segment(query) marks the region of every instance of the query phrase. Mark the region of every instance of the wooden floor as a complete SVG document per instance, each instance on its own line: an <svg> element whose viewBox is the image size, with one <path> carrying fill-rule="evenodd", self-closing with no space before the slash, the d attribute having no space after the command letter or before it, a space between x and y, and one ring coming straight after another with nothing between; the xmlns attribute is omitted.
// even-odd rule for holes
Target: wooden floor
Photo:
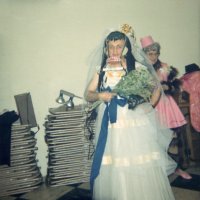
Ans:
<svg viewBox="0 0 200 200"><path fill-rule="evenodd" d="M15 200L19 199L30 200L56 200L60 197L74 189L74 187L72 186L63 186L51 187L47 187L44 183L42 186L37 189L28 193L26 193L17 197L18 196L14 196L0 197L0 200ZM196 191L192 190L184 189L176 187L172 187L175 197L176 200L200 200L200 191ZM191 173L200 175L200 163L196 163L194 162L189 166L190 167L186 170ZM84 183L79 186L79 187L85 189L89 189L89 185L88 183ZM170 182L171 182L178 176L174 175L171 175L169 178Z"/></svg>

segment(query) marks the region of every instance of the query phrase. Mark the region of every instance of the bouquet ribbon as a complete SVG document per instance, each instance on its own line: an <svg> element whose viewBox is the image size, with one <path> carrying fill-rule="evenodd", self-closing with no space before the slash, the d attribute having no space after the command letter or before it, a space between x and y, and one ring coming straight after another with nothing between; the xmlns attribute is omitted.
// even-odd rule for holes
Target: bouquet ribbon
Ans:
<svg viewBox="0 0 200 200"><path fill-rule="evenodd" d="M110 123L115 123L117 120L117 105L123 107L126 105L127 101L128 100L124 98L122 99L117 99L117 97L114 97L109 103L105 102L106 106L103 116L101 126L101 128L95 152L91 169L90 180L90 187L92 192L93 190L94 180L95 180L99 173L100 168L104 152L107 139L108 131L108 125L110 120ZM106 89L110 91L110 88Z"/></svg>

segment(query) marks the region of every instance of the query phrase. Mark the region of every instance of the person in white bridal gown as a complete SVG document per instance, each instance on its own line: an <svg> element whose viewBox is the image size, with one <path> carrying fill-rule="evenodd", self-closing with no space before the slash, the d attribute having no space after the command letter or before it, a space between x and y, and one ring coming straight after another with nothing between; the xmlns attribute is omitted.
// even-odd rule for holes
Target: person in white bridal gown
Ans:
<svg viewBox="0 0 200 200"><path fill-rule="evenodd" d="M111 31L105 38L101 47L102 55L102 59L96 58L91 63L97 66L91 66L90 75L94 72L89 81L85 90L85 100L91 103L101 100L102 102L96 109L97 113L95 137L96 145L91 172L90 182L94 200L174 200L174 196L167 176L175 171L177 164L167 155L167 150L172 138L172 133L170 129L161 126L158 120L154 107L163 94L158 79L158 83L153 92L149 101L140 98L134 106L126 99L111 91L122 77L135 69L136 66L145 65L145 56L139 51L135 45L132 28L126 24L118 30ZM146 66L152 73L153 77L155 74L147 62ZM94 56L101 56L101 54L95 53Z"/></svg>

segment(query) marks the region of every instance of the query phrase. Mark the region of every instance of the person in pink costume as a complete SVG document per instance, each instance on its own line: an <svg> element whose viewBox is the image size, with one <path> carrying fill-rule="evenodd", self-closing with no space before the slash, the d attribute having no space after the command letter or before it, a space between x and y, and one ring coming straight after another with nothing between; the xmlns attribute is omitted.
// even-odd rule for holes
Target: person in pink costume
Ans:
<svg viewBox="0 0 200 200"><path fill-rule="evenodd" d="M183 115L177 104L172 96L172 92L176 90L175 89L176 84L173 84L178 72L176 68L172 67L165 63L160 61L159 59L160 53L160 45L158 42L154 42L153 38L151 36L147 36L140 39L141 45L149 61L153 66L159 78L166 96L165 100L160 100L155 107L159 115L160 119L161 122L165 123L166 126L171 129L175 132L177 136L177 140L176 141L178 144L178 158L174 158L172 154L171 153L172 158L176 160L178 163L178 167L176 171L176 174L180 175L182 178L187 179L191 179L192 177L186 172L181 169L182 159L180 153L181 142L180 138L180 134L181 127L182 127L187 123L184 116ZM170 144L173 144L173 140L172 143Z"/></svg>
<svg viewBox="0 0 200 200"><path fill-rule="evenodd" d="M182 90L186 91L189 95L190 111L191 123L193 128L198 132L200 132L200 70L199 66L194 63L188 65L186 65L185 68L186 73L180 78L180 79L182 83L181 86Z"/></svg>

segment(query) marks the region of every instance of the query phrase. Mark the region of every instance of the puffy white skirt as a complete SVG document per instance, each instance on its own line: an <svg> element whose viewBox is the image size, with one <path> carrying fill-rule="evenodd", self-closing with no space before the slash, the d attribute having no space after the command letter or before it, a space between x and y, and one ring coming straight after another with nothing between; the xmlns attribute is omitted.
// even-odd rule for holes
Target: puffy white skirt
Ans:
<svg viewBox="0 0 200 200"><path fill-rule="evenodd" d="M93 194L93 199L96 200L175 200L168 179L168 175L174 172L177 166L177 164L168 156L167 151L170 142L172 138L172 131L159 126L155 111L150 104L146 103L139 106L133 110L129 110L127 106L123 107L118 106L117 115L117 122L113 124L109 124L107 141L99 175L95 180ZM102 116L106 105L102 104L99 109L96 130L96 140L98 140L98 134L100 131Z"/></svg>

